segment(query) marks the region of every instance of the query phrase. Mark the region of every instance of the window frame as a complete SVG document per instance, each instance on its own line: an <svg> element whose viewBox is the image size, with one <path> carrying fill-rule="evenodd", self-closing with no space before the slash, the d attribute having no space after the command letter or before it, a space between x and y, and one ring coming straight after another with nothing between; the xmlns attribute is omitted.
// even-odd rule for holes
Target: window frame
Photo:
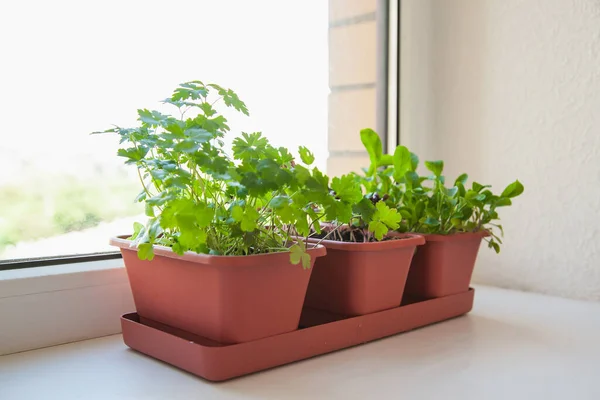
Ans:
<svg viewBox="0 0 600 400"><path fill-rule="evenodd" d="M116 251L110 251L108 252L103 252L80 254L45 257L0 260L0 271L51 266L58 265L78 263L116 259L122 258L120 252Z"/></svg>
<svg viewBox="0 0 600 400"><path fill-rule="evenodd" d="M377 41L376 45L377 49L376 105L376 130L380 134L385 151L392 149L400 143L399 120L399 98L400 56L399 45L401 0L377 0L376 7ZM117 251L77 254L69 254L57 256L0 260L0 271L51 266L58 265L108 260L122 258L121 253Z"/></svg>
<svg viewBox="0 0 600 400"><path fill-rule="evenodd" d="M0 355L8 354L120 333L120 322L118 316L136 309L120 252L115 251L35 258L0 260L0 319L7 328L0 337ZM387 151L394 148L399 142L399 31L399 18L400 0L377 0L377 43L376 126Z"/></svg>
<svg viewBox="0 0 600 400"><path fill-rule="evenodd" d="M385 3L386 10L385 27L381 28L385 30L385 62L386 71L380 73L385 73L386 85L385 91L381 89L377 96L385 97L386 101L384 105L385 115L380 118L385 118L384 141L386 147L385 151L389 152L401 143L400 120L400 41L400 16L402 0L379 0Z"/></svg>

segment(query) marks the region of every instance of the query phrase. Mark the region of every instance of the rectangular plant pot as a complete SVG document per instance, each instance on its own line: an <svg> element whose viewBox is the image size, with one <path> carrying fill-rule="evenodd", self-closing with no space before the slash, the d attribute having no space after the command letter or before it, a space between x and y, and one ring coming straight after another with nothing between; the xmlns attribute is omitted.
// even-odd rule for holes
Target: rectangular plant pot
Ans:
<svg viewBox="0 0 600 400"><path fill-rule="evenodd" d="M470 311L473 305L474 291L470 290L460 294L406 305L377 313L351 318L347 318L312 309L305 308L302 316L300 329L287 333L241 344L223 345L189 333L147 320L142 322L136 313L126 314L121 319L124 341L129 347L211 381L221 381L357 345L462 315Z"/></svg>
<svg viewBox="0 0 600 400"><path fill-rule="evenodd" d="M222 343L236 343L245 342L292 331L297 328L312 268L306 271L299 265L291 265L289 252L244 256L215 256L189 252L180 257L168 247L154 246L155 257L152 261L140 260L137 255L137 249L130 247L131 241L121 238L112 238L111 244L121 248L137 311L140 316ZM325 247L319 246L308 250L312 264L317 257L325 255Z"/></svg>
<svg viewBox="0 0 600 400"><path fill-rule="evenodd" d="M364 243L354 243L326 240L318 241L327 248L327 255L319 259L315 262L306 297L306 306L348 316L362 315L397 307L401 304L404 288L415 247L424 243L423 236L406 234L403 239ZM314 243L317 239L309 239Z"/></svg>
<svg viewBox="0 0 600 400"><path fill-rule="evenodd" d="M466 291L469 287L477 256L482 238L486 236L487 232L477 232L473 233L460 233L449 235L424 235L426 243L418 248L412 262L406 284L405 293L409 296L426 299L442 297Z"/></svg>

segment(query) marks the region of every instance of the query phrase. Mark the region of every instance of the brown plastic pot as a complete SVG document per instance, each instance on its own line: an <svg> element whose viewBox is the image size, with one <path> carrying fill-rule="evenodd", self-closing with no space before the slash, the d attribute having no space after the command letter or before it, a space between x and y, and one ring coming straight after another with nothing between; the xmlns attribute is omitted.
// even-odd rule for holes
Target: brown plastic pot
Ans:
<svg viewBox="0 0 600 400"><path fill-rule="evenodd" d="M397 307L401 304L404 288L415 247L424 243L424 238L419 235L405 234L402 239L365 243L354 243L324 240L320 241L327 249L327 256L317 260L309 284L305 304L306 306L347 316L358 316ZM314 244L319 239L309 239Z"/></svg>
<svg viewBox="0 0 600 400"><path fill-rule="evenodd" d="M222 343L232 344L250 341L292 331L297 329L312 268L306 271L299 265L291 265L288 252L245 256L215 256L189 252L180 257L168 247L154 246L155 257L152 261L140 260L137 255L137 248L131 247L132 241L120 237L111 239L110 243L120 248L125 264L138 314L143 317ZM322 245L308 249L313 265L316 258L326 255L326 250Z"/></svg>
<svg viewBox="0 0 600 400"><path fill-rule="evenodd" d="M425 245L418 248L411 265L406 285L405 292L408 296L425 299L436 298L460 293L468 291L478 252L482 238L486 236L487 232L475 232L473 233L460 233L449 235L424 235L426 241Z"/></svg>

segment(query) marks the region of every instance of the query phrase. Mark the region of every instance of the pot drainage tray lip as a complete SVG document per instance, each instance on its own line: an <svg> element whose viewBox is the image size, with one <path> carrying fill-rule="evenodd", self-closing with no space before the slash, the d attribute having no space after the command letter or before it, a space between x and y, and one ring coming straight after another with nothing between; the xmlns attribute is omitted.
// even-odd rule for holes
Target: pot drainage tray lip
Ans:
<svg viewBox="0 0 600 400"><path fill-rule="evenodd" d="M124 343L133 349L211 381L221 381L343 349L459 316L469 312L473 307L474 289L466 292L440 298L407 303L399 307L366 315L348 318L308 308L304 308L298 330L249 342L227 345L212 341L141 317L136 313L125 314L121 318Z"/></svg>

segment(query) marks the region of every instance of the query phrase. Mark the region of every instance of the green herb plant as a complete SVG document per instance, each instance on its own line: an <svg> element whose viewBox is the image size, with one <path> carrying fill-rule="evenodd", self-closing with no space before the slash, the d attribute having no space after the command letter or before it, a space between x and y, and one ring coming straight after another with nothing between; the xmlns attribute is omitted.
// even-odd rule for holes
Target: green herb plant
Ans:
<svg viewBox="0 0 600 400"><path fill-rule="evenodd" d="M393 165L393 156L382 154L381 142L377 134L371 131L374 136L368 133L360 137L368 148L371 159L371 165L364 178L357 174L350 174L332 178L330 193L339 204L335 207L328 207L325 217L329 222L326 226L327 233L324 238L340 241L363 242L380 241L386 239L389 232L398 229L400 225L401 216L390 199L391 187L391 181L387 169L381 172L379 167ZM387 193L381 198L378 193Z"/></svg>
<svg viewBox="0 0 600 400"><path fill-rule="evenodd" d="M331 194L345 205L334 214L327 214L327 233L325 237L334 240L354 242L368 242L384 240L389 232L398 228L401 216L396 209L390 207L380 199L364 196L360 184L355 175L350 174L333 178Z"/></svg>
<svg viewBox="0 0 600 400"><path fill-rule="evenodd" d="M382 198L388 206L396 208L402 217L397 231L447 235L464 232L485 232L488 245L498 253L502 242L503 228L499 223L498 208L512 205L512 199L523 193L525 187L517 180L506 187L499 196L490 191L490 186L473 182L471 188L467 188L468 174L462 174L456 179L451 187L446 187L443 173L444 161L425 161L425 166L430 174L421 177L417 172L419 161L418 157L403 146L398 146L392 154L384 154L379 136L372 129L363 129L361 133L361 139L370 156L371 164L358 179L371 197Z"/></svg>
<svg viewBox="0 0 600 400"><path fill-rule="evenodd" d="M379 136L374 130L368 128L361 130L360 134L361 140L370 158L370 164L369 168L363 170L364 174L355 174L356 179L358 180L366 193L366 197L376 201L382 199L387 204L392 207L396 207L401 200L404 193L406 180L419 180L419 176L415 173L419 163L419 157L403 146L398 146L395 150L393 154L384 154L383 150L383 146Z"/></svg>
<svg viewBox="0 0 600 400"><path fill-rule="evenodd" d="M142 259L152 260L154 245L167 246L180 255L187 251L217 255L246 255L290 251L290 259L295 264L302 263L304 268L310 268L310 258L304 241L296 240L297 236L306 237L312 229L319 229L319 220L324 214L323 202L335 203L327 188L328 178L316 168L311 168L315 158L308 149L301 147L299 152L302 163L296 163L292 154L284 147L274 148L261 133L243 133L234 139L230 156L226 150L223 138L230 129L224 116L217 111L217 105L224 105L248 116L247 107L232 90L199 81L191 81L180 85L165 102L177 109L176 116L146 109L138 109L139 125L132 128L115 127L98 133L117 133L121 144L118 155L125 158L125 163L136 165L142 190L135 200L144 203L148 220L146 224L136 223L131 239L138 248L138 256Z"/></svg>

